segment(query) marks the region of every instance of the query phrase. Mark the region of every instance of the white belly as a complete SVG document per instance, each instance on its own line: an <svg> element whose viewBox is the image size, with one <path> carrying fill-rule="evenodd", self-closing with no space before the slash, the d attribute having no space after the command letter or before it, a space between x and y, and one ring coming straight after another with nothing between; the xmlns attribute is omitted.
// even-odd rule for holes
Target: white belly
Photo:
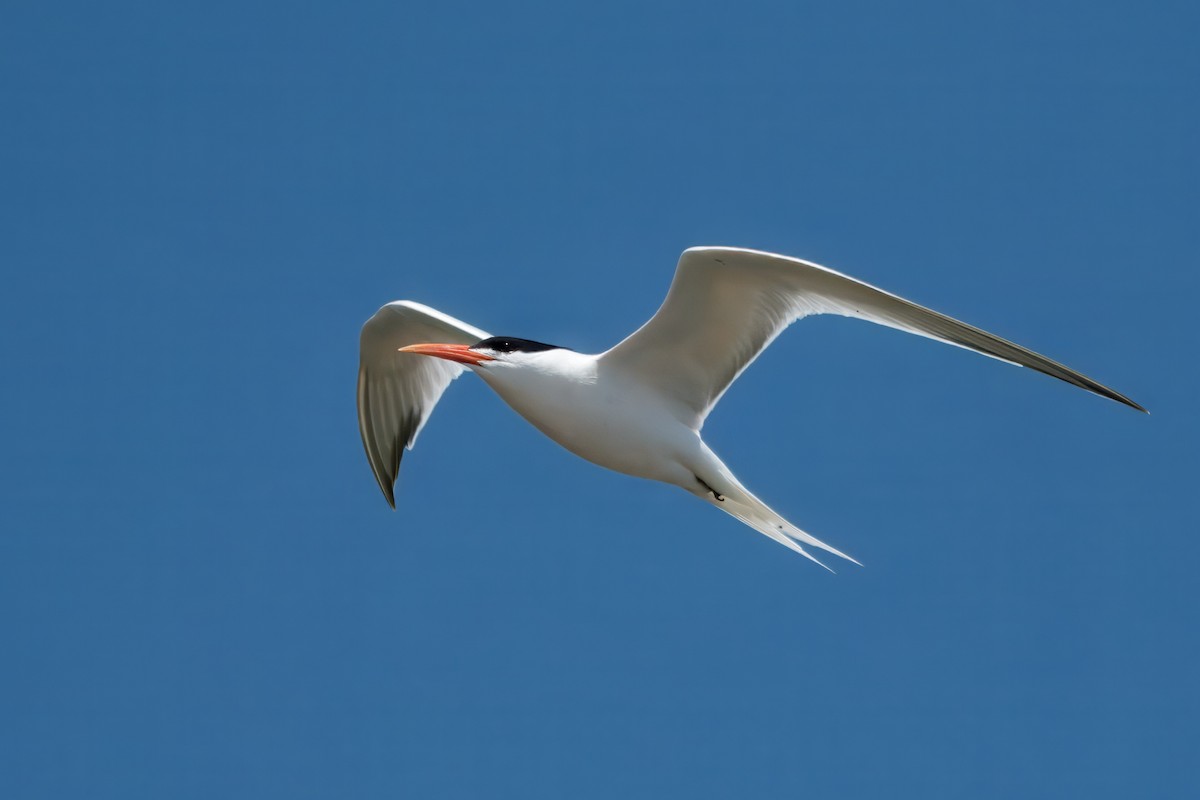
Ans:
<svg viewBox="0 0 1200 800"><path fill-rule="evenodd" d="M702 446L698 434L679 421L660 398L648 394L640 387L619 380L601 381L594 375L585 375L573 380L564 380L563 375L523 372L519 380L506 380L508 376L480 371L481 375L512 408L551 439L578 456L609 469L634 476L685 486L694 482L692 473L684 464L691 461Z"/></svg>

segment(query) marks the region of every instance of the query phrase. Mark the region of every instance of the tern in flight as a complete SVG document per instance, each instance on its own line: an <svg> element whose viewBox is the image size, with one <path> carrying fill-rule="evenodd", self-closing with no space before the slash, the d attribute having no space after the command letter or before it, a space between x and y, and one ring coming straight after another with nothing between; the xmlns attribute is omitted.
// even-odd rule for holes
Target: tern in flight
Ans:
<svg viewBox="0 0 1200 800"><path fill-rule="evenodd" d="M366 322L361 332L357 402L360 430L368 459L385 497L394 509L394 487L403 450L411 447L445 388L467 368L472 369L513 409L544 434L579 457L615 471L681 487L783 545L821 564L803 544L858 562L788 522L749 491L701 439L703 422L729 386L774 338L796 320L819 313L855 317L964 348L1033 369L1144 412L1140 405L1078 372L1023 347L835 271L799 259L752 250L724 247L695 247L683 252L665 302L648 322L607 352L595 355L515 337L496 336L410 300L388 303Z"/></svg>

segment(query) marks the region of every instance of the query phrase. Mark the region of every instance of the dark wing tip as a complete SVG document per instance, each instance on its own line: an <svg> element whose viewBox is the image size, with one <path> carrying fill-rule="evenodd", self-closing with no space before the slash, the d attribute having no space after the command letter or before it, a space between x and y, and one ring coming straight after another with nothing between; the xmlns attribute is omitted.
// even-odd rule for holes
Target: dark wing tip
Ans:
<svg viewBox="0 0 1200 800"><path fill-rule="evenodd" d="M409 431L402 431L400 436L394 442L392 446L394 455L391 460L390 467L386 474L378 476L380 485L386 499L393 512L396 508L395 497L395 484L398 479L399 468L403 453L405 444L408 440Z"/></svg>
<svg viewBox="0 0 1200 800"><path fill-rule="evenodd" d="M1086 378L1086 382L1079 383L1080 386L1098 395L1117 402L1132 408L1142 413L1149 414L1148 410L1139 404L1127 397L1113 390L1108 387Z"/></svg>
<svg viewBox="0 0 1200 800"><path fill-rule="evenodd" d="M1125 397L1121 397L1119 400L1130 407L1142 413L1149 415L1150 412L1144 407L1137 403Z"/></svg>
<svg viewBox="0 0 1200 800"><path fill-rule="evenodd" d="M382 460L377 461L372 457L370 460L378 485L390 507L395 511L396 507L394 486L398 476L398 464L394 465L389 471ZM368 450L368 457L373 455Z"/></svg>
<svg viewBox="0 0 1200 800"><path fill-rule="evenodd" d="M377 475L379 482L379 488L383 490L383 496L390 506L392 511L396 511L396 480L400 475L400 457L396 456L396 461L387 475Z"/></svg>
<svg viewBox="0 0 1200 800"><path fill-rule="evenodd" d="M1061 375L1036 368L1035 369L1073 384L1104 398L1112 400L1145 414L1149 414L1147 409L1129 398L1111 389L1090 379L1076 380L1065 378Z"/></svg>

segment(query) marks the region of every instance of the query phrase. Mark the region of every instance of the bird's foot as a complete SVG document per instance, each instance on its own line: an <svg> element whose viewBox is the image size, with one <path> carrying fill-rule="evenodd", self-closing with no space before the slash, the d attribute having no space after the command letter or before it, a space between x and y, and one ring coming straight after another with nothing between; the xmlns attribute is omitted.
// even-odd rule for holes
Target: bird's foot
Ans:
<svg viewBox="0 0 1200 800"><path fill-rule="evenodd" d="M720 494L707 483L697 475L698 476L694 476L699 483L709 492L710 492L717 501L721 502L725 502L725 497Z"/></svg>

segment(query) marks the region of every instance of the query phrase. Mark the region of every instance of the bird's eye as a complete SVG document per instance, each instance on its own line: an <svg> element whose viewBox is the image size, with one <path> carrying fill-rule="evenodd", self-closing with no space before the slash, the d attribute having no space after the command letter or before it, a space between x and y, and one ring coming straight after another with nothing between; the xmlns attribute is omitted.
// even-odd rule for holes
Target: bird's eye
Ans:
<svg viewBox="0 0 1200 800"><path fill-rule="evenodd" d="M518 349L515 341L509 338L494 337L484 340L473 346L477 349L489 349L498 352L506 353L513 352Z"/></svg>
<svg viewBox="0 0 1200 800"><path fill-rule="evenodd" d="M493 351L502 353L525 352L530 353L555 349L560 349L555 346L529 340L512 337L493 337L481 341L472 346L472 349L489 349Z"/></svg>

